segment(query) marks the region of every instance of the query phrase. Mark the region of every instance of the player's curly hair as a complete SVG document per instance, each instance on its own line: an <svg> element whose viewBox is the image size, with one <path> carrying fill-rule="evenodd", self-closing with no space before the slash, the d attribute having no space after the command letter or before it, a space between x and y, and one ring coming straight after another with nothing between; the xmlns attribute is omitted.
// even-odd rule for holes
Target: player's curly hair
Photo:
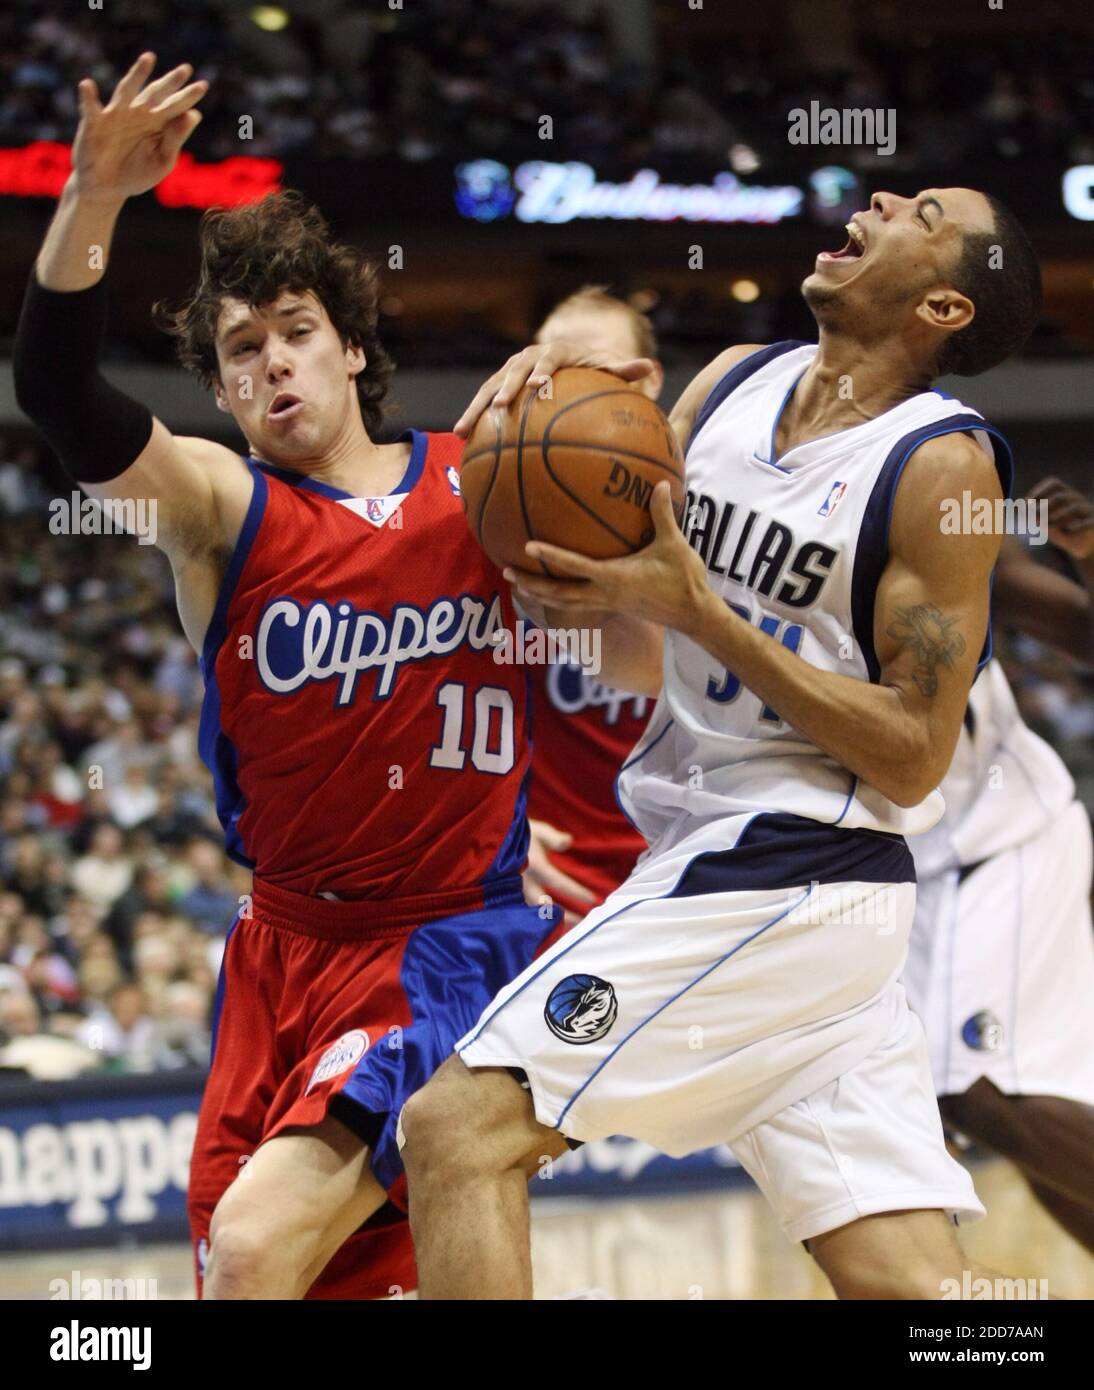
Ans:
<svg viewBox="0 0 1094 1390"><path fill-rule="evenodd" d="M382 424L382 405L395 366L381 345L377 332L379 288L377 267L357 248L331 240L329 226L317 208L294 190L271 194L258 202L230 209L212 208L203 215L200 231L201 267L199 282L190 297L175 309L159 303L154 310L159 323L175 340L178 358L208 389L218 377L215 332L223 300L230 296L257 308L271 303L284 291L312 291L321 302L343 342L362 348L367 364L355 380L364 423L371 436Z"/></svg>

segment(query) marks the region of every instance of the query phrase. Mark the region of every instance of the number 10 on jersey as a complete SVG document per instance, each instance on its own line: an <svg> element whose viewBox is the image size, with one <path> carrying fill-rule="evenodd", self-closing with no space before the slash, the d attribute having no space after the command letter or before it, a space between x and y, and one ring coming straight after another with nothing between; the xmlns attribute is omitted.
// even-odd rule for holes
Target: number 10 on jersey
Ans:
<svg viewBox="0 0 1094 1390"><path fill-rule="evenodd" d="M483 686L475 690L470 701L468 689L463 683L447 682L437 690L436 701L442 711L441 740L431 748L430 766L453 770L463 770L469 755L472 767L481 772L502 775L511 771L515 763L514 712L512 694L501 687ZM470 702L470 748L465 747L465 713Z"/></svg>

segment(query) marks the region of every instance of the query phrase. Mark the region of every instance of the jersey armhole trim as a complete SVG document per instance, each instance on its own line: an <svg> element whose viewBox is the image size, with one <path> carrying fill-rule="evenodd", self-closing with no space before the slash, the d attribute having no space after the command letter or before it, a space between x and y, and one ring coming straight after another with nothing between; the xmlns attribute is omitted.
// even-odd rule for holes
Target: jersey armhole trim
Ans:
<svg viewBox="0 0 1094 1390"><path fill-rule="evenodd" d="M736 388L769 362L791 351L811 345L802 340L785 340L756 350L731 367L714 386L705 399L697 415L685 447L685 456L700 431L713 414Z"/></svg>
<svg viewBox="0 0 1094 1390"><path fill-rule="evenodd" d="M889 557L889 534L897 487L907 461L918 447L932 438L951 433L981 433L989 436L1000 446L994 450L994 461L1006 499L1011 497L1013 486L1013 454L1004 435L981 417L970 413L955 415L912 431L897 441L879 471L865 509L859 535L852 576L851 611L853 632L862 653L871 684L880 682L880 666L873 639L876 590ZM976 668L978 673L993 654L990 614L984 645ZM993 570L989 585L995 580Z"/></svg>
<svg viewBox="0 0 1094 1390"><path fill-rule="evenodd" d="M246 460L253 482L252 494L240 533L237 539L217 596L215 607L203 641L200 662L203 676L208 683L220 648L227 634L227 616L232 598L262 522L268 498L268 483L263 473L252 461Z"/></svg>

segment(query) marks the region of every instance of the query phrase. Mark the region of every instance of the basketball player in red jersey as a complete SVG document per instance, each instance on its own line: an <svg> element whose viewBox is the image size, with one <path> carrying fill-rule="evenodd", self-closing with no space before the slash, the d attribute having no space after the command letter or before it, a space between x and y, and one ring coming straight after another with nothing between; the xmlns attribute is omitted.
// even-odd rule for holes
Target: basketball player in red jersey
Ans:
<svg viewBox="0 0 1094 1390"><path fill-rule="evenodd" d="M142 54L104 107L93 82L82 81L72 172L32 274L17 336L14 369L19 402L87 493L104 501L144 499L153 504L158 543L171 560L182 627L200 657L206 688L199 746L213 773L229 854L254 870L254 889L231 928L217 1002L213 1055L191 1166L189 1201L200 1285L210 1298L376 1297L414 1286L408 1235L386 1206L404 1183L394 1135L398 1113L498 989L530 960L556 915L524 904L526 737L522 672L493 661L494 633L516 622L506 584L468 535L458 494L459 438L409 431L390 445L373 442L391 366L377 339L374 269L352 248L331 243L320 215L293 194L205 218L200 285L171 321L183 362L209 384L248 442L246 457L208 440L178 437L102 378L97 361L107 313L103 269L122 204L162 180L201 118L196 108L207 87L185 64L152 81L155 55ZM591 355L586 363L638 376L650 367ZM617 634L632 648L644 625Z"/></svg>
<svg viewBox="0 0 1094 1390"><path fill-rule="evenodd" d="M531 837L525 883L529 901L540 903L545 895L564 907L568 927L626 878L647 843L622 812L615 797L615 777L644 730L654 703L648 696L617 690L570 663L530 666L535 732L528 806ZM640 358L654 361L655 368L634 386L655 401L664 383L652 327L646 316L602 287L589 284L563 300L550 312L535 336L537 344L563 340L618 359ZM581 766L580 780L572 776L574 766Z"/></svg>

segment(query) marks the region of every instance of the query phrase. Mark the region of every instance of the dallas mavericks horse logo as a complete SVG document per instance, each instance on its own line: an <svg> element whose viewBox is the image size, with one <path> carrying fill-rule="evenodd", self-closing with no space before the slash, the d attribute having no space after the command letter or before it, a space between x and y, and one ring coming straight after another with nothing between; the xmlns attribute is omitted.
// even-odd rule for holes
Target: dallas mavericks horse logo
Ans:
<svg viewBox="0 0 1094 1390"><path fill-rule="evenodd" d="M555 986L548 997L544 1012L545 1020L552 1033L565 1042L581 1045L597 1041L607 1034L617 1018L617 1002L613 986L599 977L583 974L568 977Z"/></svg>

